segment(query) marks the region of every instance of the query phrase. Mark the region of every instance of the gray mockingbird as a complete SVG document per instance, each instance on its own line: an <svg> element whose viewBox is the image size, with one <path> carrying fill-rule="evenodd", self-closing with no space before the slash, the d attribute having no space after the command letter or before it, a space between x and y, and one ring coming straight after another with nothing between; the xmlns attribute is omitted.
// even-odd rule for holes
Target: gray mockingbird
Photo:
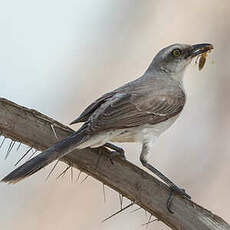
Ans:
<svg viewBox="0 0 230 230"><path fill-rule="evenodd" d="M95 148L103 145L118 152L122 155L125 155L122 149L108 142L138 142L142 143L142 150L140 156L140 160L142 164L160 178L174 191L183 196L190 198L186 193L155 168L149 164L147 158L150 153L151 146L159 136L175 122L184 107L186 98L182 82L185 69L195 56L205 53L214 47L210 44L198 44L194 45L178 44L174 44L163 49L157 54L143 76L120 87L110 92L105 94L87 107L78 118L74 120L71 124L83 122L81 128L66 138L58 142L22 165L1 180L10 183L15 183L33 174L45 166L69 153L75 149L80 149L88 147Z"/></svg>

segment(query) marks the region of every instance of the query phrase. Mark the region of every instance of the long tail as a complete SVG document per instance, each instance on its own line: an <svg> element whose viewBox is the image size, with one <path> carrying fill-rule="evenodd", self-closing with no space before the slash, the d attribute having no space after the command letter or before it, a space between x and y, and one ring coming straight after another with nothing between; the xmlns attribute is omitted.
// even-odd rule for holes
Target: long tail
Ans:
<svg viewBox="0 0 230 230"><path fill-rule="evenodd" d="M1 180L3 181L1 182L12 183L16 183L25 178L35 173L39 170L43 168L55 160L60 158L77 148L80 144L86 141L89 137L89 135L87 135L86 129L83 128L62 140L62 141L58 142L41 153L35 157L31 159L13 171Z"/></svg>

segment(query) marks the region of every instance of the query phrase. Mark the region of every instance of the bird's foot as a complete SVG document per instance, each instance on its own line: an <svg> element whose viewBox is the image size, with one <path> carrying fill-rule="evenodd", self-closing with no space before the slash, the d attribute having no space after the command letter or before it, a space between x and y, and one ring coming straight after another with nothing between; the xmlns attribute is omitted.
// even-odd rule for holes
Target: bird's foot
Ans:
<svg viewBox="0 0 230 230"><path fill-rule="evenodd" d="M115 157L119 157L123 160L126 160L125 153L123 149L117 146L110 143L106 143L104 146L110 149L111 149L115 151L111 151L109 155L109 158L112 165L113 163L113 158Z"/></svg>
<svg viewBox="0 0 230 230"><path fill-rule="evenodd" d="M190 196L186 193L184 189L182 189L175 185L171 185L170 188L170 192L169 197L167 201L167 208L169 212L173 214L174 213L171 208L171 206L173 199L173 193L176 194L177 194L185 198L190 200L191 198L191 196Z"/></svg>
<svg viewBox="0 0 230 230"><path fill-rule="evenodd" d="M113 163L114 165L113 160L116 156L117 157L121 158L122 160L126 160L126 158L124 154L125 153L121 153L116 151L111 151L108 157L109 157L109 159L112 165Z"/></svg>
<svg viewBox="0 0 230 230"><path fill-rule="evenodd" d="M170 188L171 191L188 199L191 199L191 196L190 196L186 193L184 189L182 189L175 185L171 185Z"/></svg>

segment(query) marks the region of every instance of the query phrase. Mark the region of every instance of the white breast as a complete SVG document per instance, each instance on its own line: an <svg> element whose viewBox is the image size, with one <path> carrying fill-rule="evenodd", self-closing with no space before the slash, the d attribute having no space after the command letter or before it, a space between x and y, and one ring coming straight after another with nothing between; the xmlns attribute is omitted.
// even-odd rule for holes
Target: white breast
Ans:
<svg viewBox="0 0 230 230"><path fill-rule="evenodd" d="M111 139L109 140L116 142L139 142L143 143L146 140L150 140L155 139L158 137L173 124L176 120L178 116L178 115L158 124L152 125L147 124L142 126L121 130L117 130L112 133L111 134Z"/></svg>
<svg viewBox="0 0 230 230"><path fill-rule="evenodd" d="M176 116L158 124L152 125L147 124L133 128L114 130L103 132L96 134L89 139L85 142L78 146L79 149L88 147L95 148L103 145L108 142L137 142L142 143L147 141L149 142L153 142L166 130L173 124L179 115Z"/></svg>

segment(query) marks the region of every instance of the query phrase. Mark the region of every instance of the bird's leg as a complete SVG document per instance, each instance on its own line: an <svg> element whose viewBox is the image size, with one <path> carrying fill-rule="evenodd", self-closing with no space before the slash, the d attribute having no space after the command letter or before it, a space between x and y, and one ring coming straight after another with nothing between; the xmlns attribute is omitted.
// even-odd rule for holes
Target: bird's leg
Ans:
<svg viewBox="0 0 230 230"><path fill-rule="evenodd" d="M111 163L113 163L112 160L113 157L119 156L121 159L126 160L125 153L124 155L124 150L121 148L111 143L107 143L103 146L108 148L113 150L115 150L111 152L110 157Z"/></svg>
<svg viewBox="0 0 230 230"><path fill-rule="evenodd" d="M148 163L147 162L147 161L141 159L141 161L144 167L148 168L150 170L161 179L167 184L169 185L170 189L171 189L181 195L183 195L188 198L191 199L191 197L187 194L185 193L184 189L179 188L179 187L170 180L158 170Z"/></svg>
<svg viewBox="0 0 230 230"><path fill-rule="evenodd" d="M167 202L167 206L168 210L172 213L172 212L170 209L172 197L172 193L174 192L185 197L189 199L191 199L191 198L187 193L186 195L185 190L180 188L170 180L158 170L151 165L147 162L147 155L148 155L150 151L150 146L152 146L148 143L144 143L142 147L142 151L140 156L140 160L143 166L147 168L151 171L162 180L170 187L171 191L169 198Z"/></svg>

